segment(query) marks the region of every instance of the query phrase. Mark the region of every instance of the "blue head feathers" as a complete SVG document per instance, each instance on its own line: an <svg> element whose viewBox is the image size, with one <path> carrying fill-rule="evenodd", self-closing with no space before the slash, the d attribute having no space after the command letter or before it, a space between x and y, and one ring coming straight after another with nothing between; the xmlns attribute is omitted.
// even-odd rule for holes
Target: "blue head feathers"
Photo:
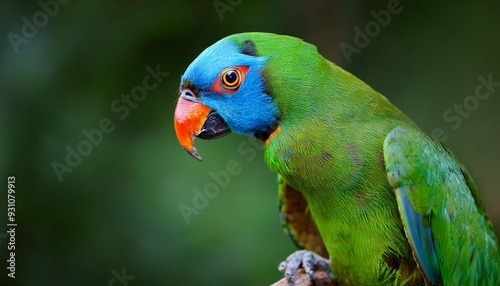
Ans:
<svg viewBox="0 0 500 286"><path fill-rule="evenodd" d="M206 105L221 116L233 132L248 135L254 135L259 132L267 132L276 126L279 113L278 108L272 97L266 93L266 87L263 75L263 69L266 63L266 58L257 55L253 42L247 41L240 43L235 42L228 38L224 38L206 49L190 64L181 79L181 85L189 85L198 96L201 103ZM233 67L242 67L243 71L240 75L243 81L235 89L224 88L223 80L224 72ZM233 77L238 75L233 73Z"/></svg>

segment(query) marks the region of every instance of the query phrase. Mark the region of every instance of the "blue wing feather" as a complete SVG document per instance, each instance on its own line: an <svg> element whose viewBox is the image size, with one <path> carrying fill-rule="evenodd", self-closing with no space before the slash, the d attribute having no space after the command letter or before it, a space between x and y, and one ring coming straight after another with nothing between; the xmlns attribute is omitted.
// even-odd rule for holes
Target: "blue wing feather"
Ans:
<svg viewBox="0 0 500 286"><path fill-rule="evenodd" d="M392 130L387 136L384 142L384 160L386 165L387 179L394 190L404 228L418 266L430 284L441 285L499 285L500 280L498 243L490 221L487 216L483 205L478 195L477 188L467 171L450 151L438 141L413 127L404 127L400 126Z"/></svg>
<svg viewBox="0 0 500 286"><path fill-rule="evenodd" d="M414 255L421 270L427 277L430 282L437 285L439 280L441 279L441 275L432 233L432 229L429 223L424 222L423 217L415 211L406 193L408 187L403 186L396 189L399 205L408 238L412 244L412 248L414 251Z"/></svg>

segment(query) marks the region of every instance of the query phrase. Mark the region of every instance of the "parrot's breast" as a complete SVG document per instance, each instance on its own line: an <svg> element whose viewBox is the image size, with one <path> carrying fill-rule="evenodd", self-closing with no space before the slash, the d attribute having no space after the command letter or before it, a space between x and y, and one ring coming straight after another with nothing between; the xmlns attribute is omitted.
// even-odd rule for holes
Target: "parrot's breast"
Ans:
<svg viewBox="0 0 500 286"><path fill-rule="evenodd" d="M396 270L392 269L387 261L388 257L392 257L399 261L412 260L410 247L405 237L394 194L387 181L382 145L385 137L380 128L365 131L348 126L344 128L329 127L324 130L312 130L309 125L290 127L282 126L280 132L265 144L265 157L269 166L283 177L288 184L303 194L312 217L316 224L330 257L333 271L340 281L350 281L357 285L377 285L381 275L393 275ZM408 264L416 269L413 261ZM332 130L337 132L326 133Z"/></svg>

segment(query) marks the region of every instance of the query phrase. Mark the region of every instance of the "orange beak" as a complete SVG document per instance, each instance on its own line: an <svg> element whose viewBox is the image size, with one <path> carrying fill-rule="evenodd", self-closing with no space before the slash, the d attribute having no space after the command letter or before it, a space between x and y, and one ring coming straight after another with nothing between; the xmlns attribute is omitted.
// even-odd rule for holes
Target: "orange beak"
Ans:
<svg viewBox="0 0 500 286"><path fill-rule="evenodd" d="M201 158L194 145L194 138L195 136L201 139L213 139L221 137L231 132L231 131L228 125L220 115L209 107L199 102L199 99L191 89L187 88L180 91L180 96L176 108L174 118L174 124L177 137L182 147L192 156L201 161Z"/></svg>
<svg viewBox="0 0 500 286"><path fill-rule="evenodd" d="M205 122L211 110L209 107L198 102L187 100L181 96L178 101L175 112L174 119L174 124L177 137L182 147L192 156L201 161L201 158L194 145L194 137L200 133Z"/></svg>

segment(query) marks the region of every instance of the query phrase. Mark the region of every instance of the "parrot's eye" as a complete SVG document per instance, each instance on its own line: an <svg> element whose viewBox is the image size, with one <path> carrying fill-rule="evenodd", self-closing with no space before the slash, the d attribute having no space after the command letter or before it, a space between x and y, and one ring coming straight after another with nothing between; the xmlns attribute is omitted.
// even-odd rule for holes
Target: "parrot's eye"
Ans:
<svg viewBox="0 0 500 286"><path fill-rule="evenodd" d="M242 81L242 75L240 70L233 68L229 68L222 71L222 83L224 88L233 90L238 88L240 85Z"/></svg>
<svg viewBox="0 0 500 286"><path fill-rule="evenodd" d="M232 66L224 68L219 74L211 87L214 91L225 94L234 94L241 85L244 80L249 69L249 66L242 65L240 66Z"/></svg>

